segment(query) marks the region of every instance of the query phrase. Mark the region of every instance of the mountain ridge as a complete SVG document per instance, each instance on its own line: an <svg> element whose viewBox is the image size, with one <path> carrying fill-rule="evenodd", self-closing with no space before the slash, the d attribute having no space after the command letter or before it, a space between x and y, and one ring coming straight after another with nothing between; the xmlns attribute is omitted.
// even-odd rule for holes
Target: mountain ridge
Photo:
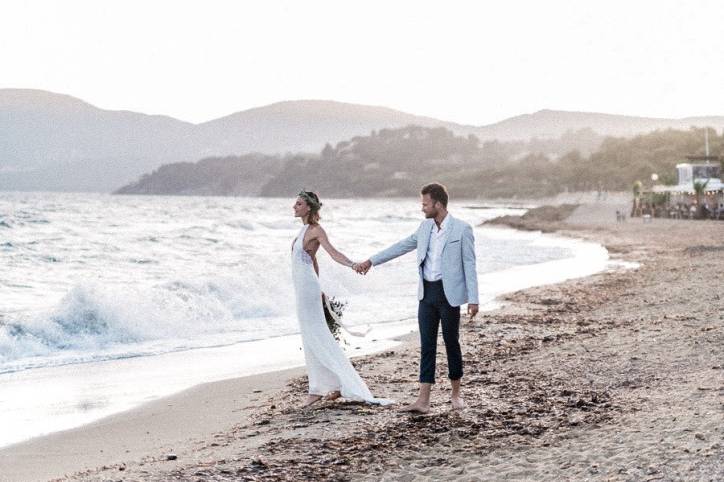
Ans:
<svg viewBox="0 0 724 482"><path fill-rule="evenodd" d="M629 136L656 129L687 128L689 124L710 125L718 129L724 128L724 116L695 116L678 119L653 118L545 109L481 126L466 125L408 113L382 106L372 106L320 99L287 100L248 109L196 124L160 114L148 114L125 110L102 109L74 96L35 89L0 89L0 190L111 191L164 164L175 162L194 162L205 157L239 155L250 153L279 154L293 152L319 152L324 145L368 134L375 130L416 125L424 127L444 127L459 135L474 135L481 140L515 141L536 138L555 138L567 132L589 127L601 135Z"/></svg>

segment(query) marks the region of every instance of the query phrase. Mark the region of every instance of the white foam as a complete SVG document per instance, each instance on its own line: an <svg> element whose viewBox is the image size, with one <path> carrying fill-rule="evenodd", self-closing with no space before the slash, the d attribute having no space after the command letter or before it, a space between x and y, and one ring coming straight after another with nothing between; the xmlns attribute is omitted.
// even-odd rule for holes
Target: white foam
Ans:
<svg viewBox="0 0 724 482"><path fill-rule="evenodd" d="M53 309L28 314L24 318L0 327L0 372L25 368L107 358L150 353L217 344L220 335L228 334L227 343L266 337L296 331L288 316L294 309L288 298L289 283L280 279L281 273L274 280L267 274L251 273L245 278L228 278L180 280L147 287L128 285L121 287L94 282L75 284ZM162 344L148 344L162 340ZM43 364L42 356L49 357Z"/></svg>

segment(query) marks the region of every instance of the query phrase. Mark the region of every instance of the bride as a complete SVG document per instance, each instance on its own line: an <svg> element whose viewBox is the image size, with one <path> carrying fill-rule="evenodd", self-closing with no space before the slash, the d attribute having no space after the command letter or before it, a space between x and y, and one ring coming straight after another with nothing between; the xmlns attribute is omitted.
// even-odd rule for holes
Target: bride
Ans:
<svg viewBox="0 0 724 482"><path fill-rule="evenodd" d="M337 263L355 269L357 265L331 245L324 230L319 224L319 211L322 205L315 193L301 190L293 207L295 216L301 218L304 224L292 246L292 272L296 298L296 305L309 381L309 394L303 406L308 406L322 399L333 400L341 397L352 400L384 405L393 403L389 400L374 398L366 385L349 361L329 330L324 314L322 302L322 295L318 277L319 271L316 255L318 249L321 245Z"/></svg>

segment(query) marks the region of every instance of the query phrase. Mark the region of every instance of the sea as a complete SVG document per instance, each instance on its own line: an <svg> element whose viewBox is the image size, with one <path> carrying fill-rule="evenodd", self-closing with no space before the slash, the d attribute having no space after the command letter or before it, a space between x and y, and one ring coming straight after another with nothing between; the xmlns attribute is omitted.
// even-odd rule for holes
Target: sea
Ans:
<svg viewBox="0 0 724 482"><path fill-rule="evenodd" d="M127 196L87 193L44 193L0 192L0 447L79 426L203 383L304 365L295 311L290 262L291 244L303 224L293 216L293 198L200 197L196 196ZM598 244L546 234L480 225L486 220L505 214L523 214L528 206L452 200L449 212L474 226L481 310L498 307L500 294L588 275L611 267L607 251ZM363 338L346 334L341 342L349 357L389 349L398 343L395 338L416 330L417 276L413 253L372 269L365 277L336 263L320 248L320 281L324 292L345 304L345 322L370 331ZM323 199L322 222L333 246L358 262L414 232L423 218L418 199Z"/></svg>

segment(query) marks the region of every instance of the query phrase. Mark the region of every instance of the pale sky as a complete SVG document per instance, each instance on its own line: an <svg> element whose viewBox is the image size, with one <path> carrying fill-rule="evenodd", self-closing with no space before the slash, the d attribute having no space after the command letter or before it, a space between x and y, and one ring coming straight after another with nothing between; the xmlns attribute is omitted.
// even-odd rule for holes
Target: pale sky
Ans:
<svg viewBox="0 0 724 482"><path fill-rule="evenodd" d="M324 99L383 106L460 123L481 125L546 108L663 117L724 114L724 2L715 0L597 1L371 1L205 1L3 0L0 4L0 88L36 88L73 95L102 108L164 114L195 123L283 100Z"/></svg>

